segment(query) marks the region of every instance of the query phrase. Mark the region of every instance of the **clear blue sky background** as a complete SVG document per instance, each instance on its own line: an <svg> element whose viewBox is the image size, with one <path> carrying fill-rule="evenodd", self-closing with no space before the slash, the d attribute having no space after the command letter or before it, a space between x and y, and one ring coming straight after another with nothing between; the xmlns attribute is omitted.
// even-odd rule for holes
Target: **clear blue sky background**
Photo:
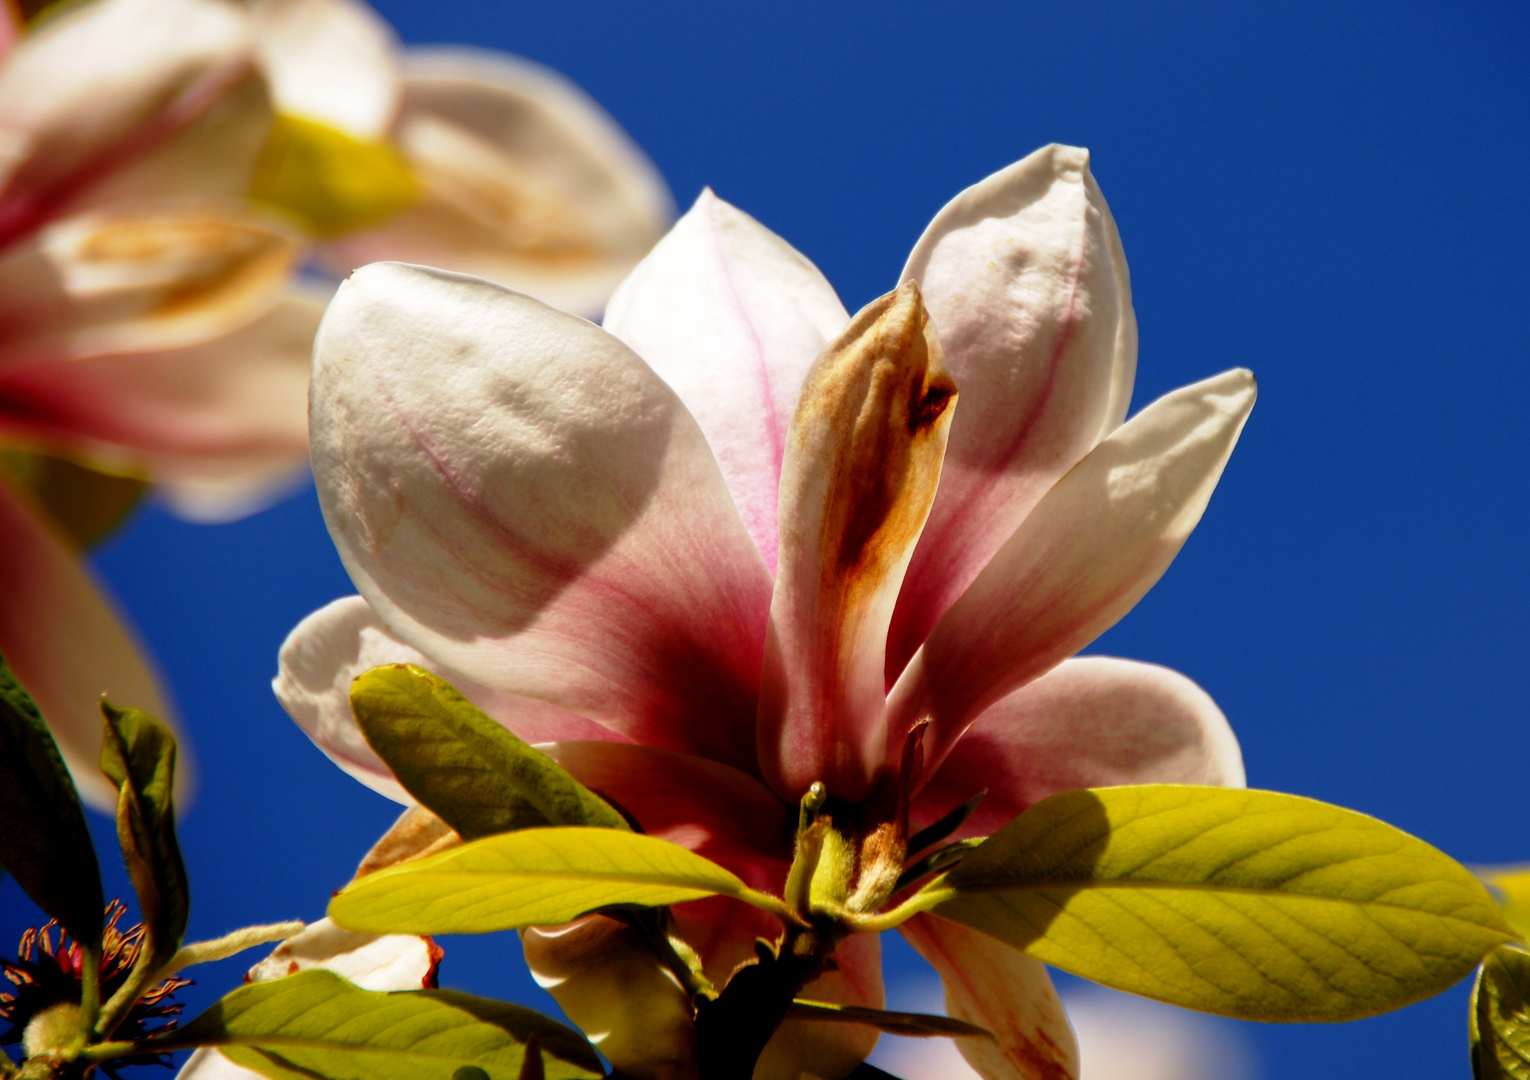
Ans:
<svg viewBox="0 0 1530 1080"><path fill-rule="evenodd" d="M1530 761L1526 454L1530 121L1530 9L1510 0L1478 3L815 3L521 4L392 0L381 7L409 42L467 42L514 51L565 72L605 105L653 156L684 207L707 183L788 239L821 266L851 310L889 288L928 217L961 188L1049 140L1087 146L1126 243L1142 340L1136 407L1172 388L1236 364L1256 370L1262 398L1204 521L1164 580L1095 650L1170 664L1197 679L1219 700L1242 739L1251 784L1317 797L1378 815L1471 862L1530 860L1524 763ZM183 828L193 884L193 937L287 916L314 917L395 809L333 769L285 717L267 689L280 639L308 611L350 590L308 492L240 525L198 529L148 508L96 560L164 666L200 761L200 792ZM1267 1077L1465 1076L1465 986L1397 1015L1345 1026L1248 1027ZM512 940L447 943L444 982L487 993L535 995ZM2 945L28 918L13 882L0 891ZM204 971L194 1002L237 980L239 962Z"/></svg>

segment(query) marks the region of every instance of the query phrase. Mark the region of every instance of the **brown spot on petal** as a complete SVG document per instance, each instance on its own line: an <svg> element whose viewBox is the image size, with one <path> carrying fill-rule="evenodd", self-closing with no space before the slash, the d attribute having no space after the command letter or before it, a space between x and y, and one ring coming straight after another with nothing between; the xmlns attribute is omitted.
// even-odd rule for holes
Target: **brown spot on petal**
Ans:
<svg viewBox="0 0 1530 1080"><path fill-rule="evenodd" d="M357 868L353 880L399 863L427 856L462 843L461 837L435 814L421 806L414 806L405 810L390 829L376 842Z"/></svg>

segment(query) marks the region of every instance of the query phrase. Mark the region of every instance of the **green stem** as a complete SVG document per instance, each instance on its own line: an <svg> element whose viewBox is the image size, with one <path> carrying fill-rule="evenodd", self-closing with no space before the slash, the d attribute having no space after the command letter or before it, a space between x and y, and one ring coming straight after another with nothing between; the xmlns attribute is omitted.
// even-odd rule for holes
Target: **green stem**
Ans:
<svg viewBox="0 0 1530 1080"><path fill-rule="evenodd" d="M88 946L81 944L81 990L80 1017L81 1031L92 1031L100 1009L100 953L99 946Z"/></svg>

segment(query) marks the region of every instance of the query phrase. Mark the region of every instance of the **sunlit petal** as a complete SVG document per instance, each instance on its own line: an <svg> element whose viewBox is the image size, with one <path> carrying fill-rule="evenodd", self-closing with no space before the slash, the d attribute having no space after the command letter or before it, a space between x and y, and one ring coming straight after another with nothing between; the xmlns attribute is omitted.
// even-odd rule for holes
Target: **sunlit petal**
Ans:
<svg viewBox="0 0 1530 1080"><path fill-rule="evenodd" d="M225 89L247 75L254 50L249 23L238 6L214 0L103 0L78 6L19 42L0 69L0 243L36 228L53 207L120 164L145 151L209 106Z"/></svg>
<svg viewBox="0 0 1530 1080"><path fill-rule="evenodd" d="M825 345L842 331L849 318L830 285L806 258L751 218L707 190L618 289L605 312L604 327L632 347L676 391L705 433L744 521L772 572L777 564L778 494L788 425L807 372Z"/></svg>
<svg viewBox="0 0 1530 1080"><path fill-rule="evenodd" d="M325 259L342 272L381 259L401 260L481 275L536 297L563 310L597 314L618 283L660 236L674 213L666 187L651 163L607 114L577 87L545 68L505 54L473 49L430 49L411 52L406 61L404 98L393 133L423 189L418 204L379 228L337 241L325 248Z"/></svg>
<svg viewBox="0 0 1530 1080"><path fill-rule="evenodd" d="M387 133L400 100L401 50L389 25L361 0L251 0L249 10L256 32L261 66L269 85L274 104L280 112L327 124L360 139L379 139Z"/></svg>
<svg viewBox="0 0 1530 1080"><path fill-rule="evenodd" d="M1251 373L1239 368L1183 388L1154 402L1104 441L1051 490L958 601L947 612L895 686L890 705L892 735L927 716L932 722L925 744L929 761L938 763L954 739L983 709L1080 649L1123 616L1166 570L1203 512L1255 401L1255 385Z"/></svg>
<svg viewBox="0 0 1530 1080"><path fill-rule="evenodd" d="M116 807L116 791L100 771L98 764L103 723L98 700L103 692L119 705L140 708L168 722L172 720L155 675L131 634L79 560L5 484L0 481L0 597L0 653L34 697L55 738L83 799L100 810ZM190 754L183 744L178 779L184 786Z"/></svg>
<svg viewBox="0 0 1530 1080"><path fill-rule="evenodd" d="M780 795L794 802L814 781L823 781L837 798L860 800L881 763L885 734L884 652L888 622L911 554L935 494L956 390L942 363L940 346L928 323L917 286L911 281L865 308L821 356L809 374L788 433L780 496L780 556L760 694L759 757L765 776Z"/></svg>
<svg viewBox="0 0 1530 1080"><path fill-rule="evenodd" d="M413 663L447 677L459 691L527 742L620 738L592 722L548 704L493 691L450 672L390 634L365 599L354 596L337 600L306 617L290 634L280 649L278 673L272 690L294 721L335 764L370 788L402 804L413 802L360 732L350 706L350 688L356 676L378 665Z"/></svg>
<svg viewBox="0 0 1530 1080"><path fill-rule="evenodd" d="M1072 1029L1044 965L976 931L933 915L921 914L899 927L905 938L939 973L944 984L947 1014L985 1028L995 1035L995 1041L974 1037L956 1040L961 1053L985 1080L1066 1080L1080 1076L1078 1050Z"/></svg>
<svg viewBox="0 0 1530 1080"><path fill-rule="evenodd" d="M964 402L953 422L940 489L899 600L889 641L888 672L894 678L941 615L973 580L1047 490L1123 419L1131 396L1137 341L1125 260L1111 214L1089 170L1087 150L1050 145L967 189L938 213L911 254L904 275L918 280Z"/></svg>
<svg viewBox="0 0 1530 1080"><path fill-rule="evenodd" d="M930 780L912 810L916 826L927 824L984 788L989 793L958 835L979 836L992 834L1034 803L1061 791L1126 784L1179 783L1241 787L1245 781L1241 752L1227 719L1208 694L1186 676L1167 668L1128 660L1094 656L1070 659L987 708L964 734Z"/></svg>

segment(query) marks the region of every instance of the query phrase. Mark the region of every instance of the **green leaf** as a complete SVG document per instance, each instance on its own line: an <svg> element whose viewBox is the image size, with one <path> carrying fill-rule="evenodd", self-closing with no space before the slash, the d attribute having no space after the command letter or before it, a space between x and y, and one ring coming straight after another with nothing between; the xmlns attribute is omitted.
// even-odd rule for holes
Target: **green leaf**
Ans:
<svg viewBox="0 0 1530 1080"><path fill-rule="evenodd" d="M428 857L380 870L350 884L332 899L328 913L341 927L369 933L477 933L569 922L585 913L612 905L660 906L718 894L729 895L776 911L780 903L754 892L729 871L671 842L644 835L601 828L557 827L508 833L476 840Z"/></svg>
<svg viewBox="0 0 1530 1080"><path fill-rule="evenodd" d="M795 999L788 1008L787 1019L856 1023L874 1027L891 1034L915 1037L945 1036L950 1037L975 1036L991 1038L995 1037L988 1030L961 1020L938 1015L888 1011L864 1007Z"/></svg>
<svg viewBox="0 0 1530 1080"><path fill-rule="evenodd" d="M104 899L96 857L77 792L55 743L33 699L0 658L0 862L43 912L56 919L78 943L95 952L102 937Z"/></svg>
<svg viewBox="0 0 1530 1080"><path fill-rule="evenodd" d="M1525 1080L1530 1077L1530 954L1518 947L1505 946L1497 949L1486 959L1478 973L1471 997L1469 1019L1471 1063L1475 1080Z"/></svg>
<svg viewBox="0 0 1530 1080"><path fill-rule="evenodd" d="M354 679L351 691L351 708L366 738L410 794L454 828L466 840L542 825L574 825L629 830L623 817L550 758L527 745L464 698L443 679L417 666L400 664L371 669Z"/></svg>
<svg viewBox="0 0 1530 1080"><path fill-rule="evenodd" d="M1530 869L1519 867L1479 869L1479 876L1498 896L1500 907L1506 920L1518 933L1521 939L1530 939Z"/></svg>
<svg viewBox="0 0 1530 1080"><path fill-rule="evenodd" d="M214 1045L234 1061L276 1080L450 1080L461 1069L480 1069L492 1080L519 1080L528 1042L536 1041L548 1080L576 1080L603 1076L600 1061L587 1041L577 1033L527 1008L452 991L422 990L386 993L362 990L329 971L313 969L272 981L251 984L231 992L185 1027L136 1044L149 1052Z"/></svg>
<svg viewBox="0 0 1530 1080"><path fill-rule="evenodd" d="M118 837L143 916L150 969L157 969L169 961L179 948L185 932L189 909L189 884L177 840L173 799L177 744L169 728L148 714L134 708L119 708L103 699L104 729L100 763L102 771L119 789L117 816Z"/></svg>
<svg viewBox="0 0 1530 1080"><path fill-rule="evenodd" d="M89 549L112 533L140 503L149 486L144 479L101 472L72 460L20 449L0 450L0 468L46 512L79 550Z"/></svg>
<svg viewBox="0 0 1530 1080"><path fill-rule="evenodd" d="M276 117L255 166L249 197L292 216L305 231L323 238L378 224L412 204L418 196L419 187L405 158L386 140L362 141L325 124L282 113Z"/></svg>
<svg viewBox="0 0 1530 1080"><path fill-rule="evenodd" d="M1040 960L1107 985L1177 1005L1240 1018L1270 1021L1339 1021L1388 1011L1440 992L1465 976L1484 955L1514 936L1484 887L1464 867L1425 843L1367 815L1287 794L1178 785L1149 785L1064 793L1045 800L1018 817L931 886L918 905L1000 939Z"/></svg>

